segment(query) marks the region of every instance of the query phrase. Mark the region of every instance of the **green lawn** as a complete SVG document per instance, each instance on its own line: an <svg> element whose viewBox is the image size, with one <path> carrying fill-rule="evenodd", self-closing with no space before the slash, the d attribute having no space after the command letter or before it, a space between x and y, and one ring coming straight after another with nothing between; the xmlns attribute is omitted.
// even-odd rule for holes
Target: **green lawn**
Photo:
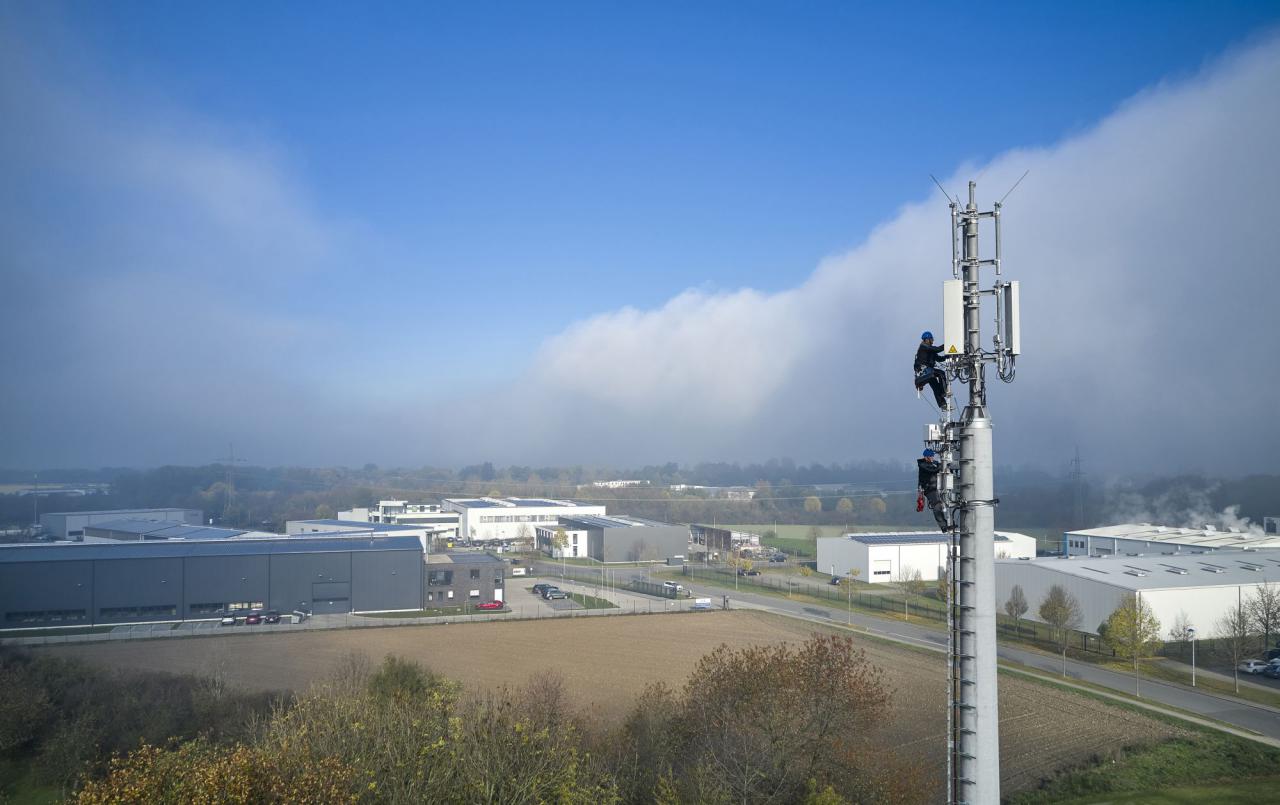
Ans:
<svg viewBox="0 0 1280 805"><path fill-rule="evenodd" d="M1079 805L1108 803L1118 805L1199 805L1203 803L1213 803L1217 805L1255 805L1259 803L1274 802L1280 797L1280 777L1269 780L1258 780L1226 785L1182 787L1098 797L1087 797L1069 800L1074 805Z"/></svg>
<svg viewBox="0 0 1280 805"><path fill-rule="evenodd" d="M30 766L16 760L0 760L0 802L25 803L32 805L50 805L63 801L58 786L39 785Z"/></svg>
<svg viewBox="0 0 1280 805"><path fill-rule="evenodd" d="M586 609L596 609L617 608L616 604L606 599L579 593L570 593L570 599L578 603Z"/></svg>
<svg viewBox="0 0 1280 805"><path fill-rule="evenodd" d="M1280 749L1227 734L1197 728L1197 734L1188 738L1174 739L1152 746L1123 751L1112 757L1100 758L1091 766L1059 773L1034 791L1021 792L1009 798L1009 802L1019 805L1056 802L1104 802L1149 803L1277 801L1277 785L1280 781Z"/></svg>

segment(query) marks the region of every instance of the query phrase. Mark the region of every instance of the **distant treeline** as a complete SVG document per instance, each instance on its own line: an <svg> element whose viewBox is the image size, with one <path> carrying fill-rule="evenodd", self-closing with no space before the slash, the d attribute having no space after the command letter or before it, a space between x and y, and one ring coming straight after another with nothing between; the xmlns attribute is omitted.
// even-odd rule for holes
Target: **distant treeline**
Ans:
<svg viewBox="0 0 1280 805"><path fill-rule="evenodd" d="M334 516L338 511L388 498L430 503L451 496L543 496L603 502L611 512L680 523L688 522L927 526L915 511L915 465L879 462L798 465L784 458L758 464L707 463L684 467L672 463L630 469L475 465L456 470L427 467L384 469L370 463L361 468L270 468L214 464L198 467L168 466L147 470L119 469L41 471L42 483L109 483L109 492L81 497L49 495L36 502L17 494L0 495L0 525L12 527L30 524L37 504L41 512L167 506L200 509L218 525L280 531L286 520ZM1137 520L1183 525L1223 522L1223 510L1236 505L1237 514L1258 523L1266 515L1280 514L1280 475L1258 475L1233 479L1182 476L1135 482L1100 483L1018 466L997 469L998 521L1002 527L1058 530ZM618 479L649 482L642 487L594 488L592 482ZM30 483L31 473L0 472L11 483ZM750 500L729 498L724 487L746 487ZM670 489L671 485L714 487L719 489Z"/></svg>

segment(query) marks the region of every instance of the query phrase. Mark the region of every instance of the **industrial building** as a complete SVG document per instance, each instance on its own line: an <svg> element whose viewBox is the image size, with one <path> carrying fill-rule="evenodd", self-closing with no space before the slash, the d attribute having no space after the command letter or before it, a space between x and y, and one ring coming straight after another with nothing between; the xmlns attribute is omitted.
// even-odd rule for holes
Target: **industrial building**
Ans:
<svg viewBox="0 0 1280 805"><path fill-rule="evenodd" d="M182 523L189 525L200 525L203 521L203 513L198 510L175 508L153 508L149 509L130 509L72 512L54 512L40 515L40 522L46 532L52 539L79 541L84 537L86 526L127 519L136 519Z"/></svg>
<svg viewBox="0 0 1280 805"><path fill-rule="evenodd" d="M458 513L458 534L461 539L476 542L504 542L516 540L534 540L536 526L558 524L561 517L604 516L607 512L603 505L580 504L570 501L545 499L495 498L451 498L443 500L443 510Z"/></svg>
<svg viewBox="0 0 1280 805"><path fill-rule="evenodd" d="M1236 528L1221 530L1209 525L1199 528L1182 528L1142 523L1136 523L1065 532L1063 536L1063 554L1074 556L1103 556L1142 553L1206 552L1228 549L1280 548L1280 535L1246 531Z"/></svg>
<svg viewBox="0 0 1280 805"><path fill-rule="evenodd" d="M363 536L370 538L375 537L405 536L417 539L425 552L430 550L429 536L434 536L433 529L425 526L362 522L351 522L334 519L286 521L286 535L291 537L304 536L326 536L341 535L350 537Z"/></svg>
<svg viewBox="0 0 1280 805"><path fill-rule="evenodd" d="M553 557L588 557L601 562L620 562L658 560L687 555L690 530L685 526L673 525L634 517L594 515L560 516L557 523L536 526L535 530L538 549L549 552ZM564 547L554 545L556 532L563 530L566 540Z"/></svg>
<svg viewBox="0 0 1280 805"><path fill-rule="evenodd" d="M255 538L270 538L279 536L271 533L190 524L174 521L133 518L127 518L86 525L81 541L94 542L106 540L117 541L137 541L178 539L197 540L210 540L246 537Z"/></svg>
<svg viewBox="0 0 1280 805"><path fill-rule="evenodd" d="M337 535L320 539L276 537L271 539L166 540L84 544L33 544L0 546L0 628L105 624L212 618L227 610L244 609L306 610L316 614L420 609L423 601L424 562L420 541L411 537L351 538Z"/></svg>
<svg viewBox="0 0 1280 805"><path fill-rule="evenodd" d="M487 553L475 552L445 552L434 553L427 557L427 571L426 606L431 607L445 607L505 600L505 565L500 559Z"/></svg>
<svg viewBox="0 0 1280 805"><path fill-rule="evenodd" d="M824 537L817 540L817 571L839 576L855 575L859 580L874 583L898 582L908 577L915 571L919 571L923 580L936 580L946 571L950 536L936 532L893 532L849 534L838 537ZM995 558L1035 558L1037 541L1032 537L1016 533L996 531L995 536Z"/></svg>
<svg viewBox="0 0 1280 805"><path fill-rule="evenodd" d="M693 524L689 526L692 551L696 553L719 555L723 556L735 552L745 555L753 555L761 551L760 536L752 533L699 524Z"/></svg>
<svg viewBox="0 0 1280 805"><path fill-rule="evenodd" d="M1047 557L1030 560L1002 560L995 563L995 591L997 608L1009 599L1013 586L1020 586L1030 607L1025 617L1038 621L1038 609L1052 585L1061 585L1076 597L1082 609L1081 631L1094 633L1128 595L1135 595L1150 606L1161 625L1161 633L1165 638L1182 613L1203 637L1212 637L1218 619L1248 599L1261 583L1280 583L1280 549L1258 550L1226 550L1202 554L1111 555L1100 557Z"/></svg>
<svg viewBox="0 0 1280 805"><path fill-rule="evenodd" d="M444 511L440 504L413 504L403 500L380 500L375 507L359 507L337 513L337 519L346 522L363 522L408 525L419 525L428 527L432 536L444 539L456 538L459 518L457 511Z"/></svg>

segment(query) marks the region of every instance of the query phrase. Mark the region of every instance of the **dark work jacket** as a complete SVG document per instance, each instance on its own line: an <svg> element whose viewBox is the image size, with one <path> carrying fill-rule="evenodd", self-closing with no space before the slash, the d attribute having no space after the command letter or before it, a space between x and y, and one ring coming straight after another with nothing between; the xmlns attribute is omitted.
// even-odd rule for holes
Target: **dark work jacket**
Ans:
<svg viewBox="0 0 1280 805"><path fill-rule="evenodd" d="M947 360L949 356L943 354L944 347L939 345L931 347L927 346L922 343L917 349L913 369L918 374L922 368L934 368L937 362Z"/></svg>
<svg viewBox="0 0 1280 805"><path fill-rule="evenodd" d="M917 459L918 473L918 487L926 491L936 490L937 486L937 477L942 467L940 462L933 462L923 458Z"/></svg>

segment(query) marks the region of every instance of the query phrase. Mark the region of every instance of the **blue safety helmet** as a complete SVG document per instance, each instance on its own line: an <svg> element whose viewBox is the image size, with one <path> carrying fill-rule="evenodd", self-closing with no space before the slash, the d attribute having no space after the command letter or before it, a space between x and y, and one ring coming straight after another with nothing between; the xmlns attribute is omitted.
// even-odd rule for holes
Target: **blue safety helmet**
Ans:
<svg viewBox="0 0 1280 805"><path fill-rule="evenodd" d="M935 451L931 449L925 449L922 455L925 457L932 457L936 455Z"/></svg>
<svg viewBox="0 0 1280 805"><path fill-rule="evenodd" d="M929 331L924 331L921 336L921 340L933 339L933 334Z"/></svg>

